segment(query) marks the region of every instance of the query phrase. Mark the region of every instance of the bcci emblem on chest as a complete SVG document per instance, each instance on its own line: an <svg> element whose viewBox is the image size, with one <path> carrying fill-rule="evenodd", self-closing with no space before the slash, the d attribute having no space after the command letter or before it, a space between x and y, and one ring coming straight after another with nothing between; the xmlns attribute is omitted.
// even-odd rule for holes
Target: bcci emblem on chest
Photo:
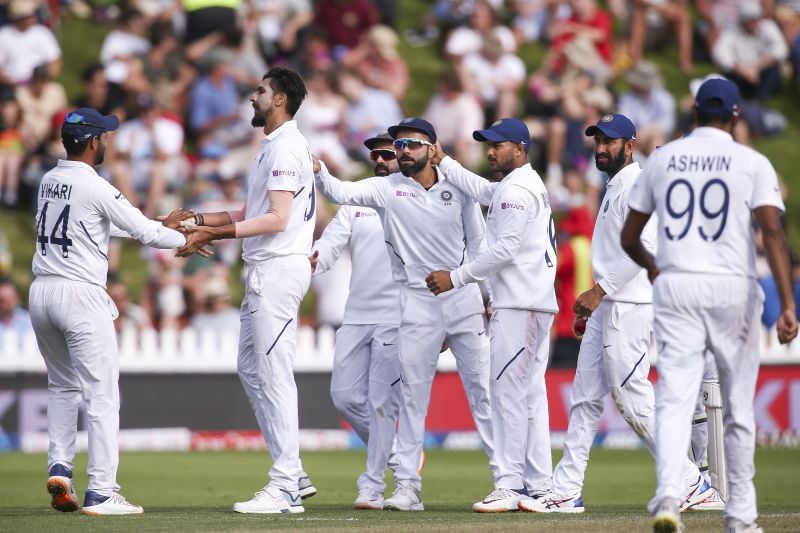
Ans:
<svg viewBox="0 0 800 533"><path fill-rule="evenodd" d="M449 205L453 198L453 193L448 190L444 190L440 192L440 197L442 201L443 201L445 205Z"/></svg>

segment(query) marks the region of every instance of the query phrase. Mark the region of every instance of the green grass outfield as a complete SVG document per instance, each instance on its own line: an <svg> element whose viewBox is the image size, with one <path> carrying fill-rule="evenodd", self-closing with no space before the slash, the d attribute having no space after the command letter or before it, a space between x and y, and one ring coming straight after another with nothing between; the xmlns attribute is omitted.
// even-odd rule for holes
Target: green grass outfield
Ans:
<svg viewBox="0 0 800 533"><path fill-rule="evenodd" d="M123 453L119 475L125 497L145 507L145 515L122 517L90 517L77 514L63 514L50 509L45 487L45 459L44 455L0 454L0 531L50 532L91 531L245 531L261 529L285 529L376 528L393 531L498 531L535 530L553 532L623 532L650 531L650 519L644 508L654 489L654 471L651 459L644 450L628 451L593 450L584 493L588 511L582 515L538 515L526 513L480 515L470 512L471 503L484 496L491 488L485 457L480 452L430 451L423 475L425 512L354 511L351 507L355 494L355 480L363 467L364 452L303 452L304 464L320 493L306 502L306 513L297 515L238 515L230 510L234 501L246 499L264 483L268 461L266 452L152 453ZM800 530L800 449L759 449L756 479L761 514L759 522L767 532L795 532ZM722 531L721 512L694 512L683 515L688 531ZM86 455L80 455L76 468L76 481L81 499L86 486Z"/></svg>

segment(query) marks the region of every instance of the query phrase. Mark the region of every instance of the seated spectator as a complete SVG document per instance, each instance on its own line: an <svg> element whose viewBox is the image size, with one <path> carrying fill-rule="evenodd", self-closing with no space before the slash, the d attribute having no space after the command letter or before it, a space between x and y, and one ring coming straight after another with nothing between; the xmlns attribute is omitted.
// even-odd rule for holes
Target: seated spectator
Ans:
<svg viewBox="0 0 800 533"><path fill-rule="evenodd" d="M693 71L692 56L692 30L691 15L688 4L688 0L633 0L630 27L629 51L631 62L635 65L641 61L645 49L677 41L679 64L681 69L687 73Z"/></svg>
<svg viewBox="0 0 800 533"><path fill-rule="evenodd" d="M516 52L517 44L513 33L508 27L497 22L493 5L486 0L476 0L474 8L468 20L468 24L457 28L450 33L444 45L445 54L454 61L459 61L467 55L480 53L484 44L484 38L490 35L495 36L501 44L503 51L511 53Z"/></svg>
<svg viewBox="0 0 800 533"><path fill-rule="evenodd" d="M107 292L116 306L119 314L117 318L113 321L118 336L123 331L129 330L138 334L147 329L152 328L152 324L150 318L144 308L131 302L127 286L114 276L110 276L107 285Z"/></svg>
<svg viewBox="0 0 800 533"><path fill-rule="evenodd" d="M253 90L261 81L268 67L262 56L257 49L257 45L254 40L254 36L247 35L241 28L237 27L224 32L221 43L232 55L230 65L230 73L236 82L239 94L244 97L249 97Z"/></svg>
<svg viewBox="0 0 800 533"><path fill-rule="evenodd" d="M512 27L518 47L526 43L539 41L545 37L549 16L549 8L558 9L558 2L554 0L512 0L511 4L513 11Z"/></svg>
<svg viewBox="0 0 800 533"><path fill-rule="evenodd" d="M493 122L501 118L515 116L518 100L518 92L525 80L525 66L522 60L514 54L505 51L499 38L493 34L486 34L483 39L483 47L479 53L470 53L463 60L464 87L481 101L487 122Z"/></svg>
<svg viewBox="0 0 800 533"><path fill-rule="evenodd" d="M713 61L722 69L725 76L738 86L743 98L763 101L780 90L781 82L781 63L788 58L789 49L779 28L775 21L763 17L763 12L759 2L748 0L741 4L739 12L739 24L735 27L722 31L712 50Z"/></svg>
<svg viewBox="0 0 800 533"><path fill-rule="evenodd" d="M252 5L252 15L257 25L257 35L259 48L263 56L268 63L273 63L276 59L293 55L299 44L300 32L313 21L314 16L309 0L253 0Z"/></svg>
<svg viewBox="0 0 800 533"><path fill-rule="evenodd" d="M697 31L705 40L704 44L706 56L710 60L712 50L723 30L734 29L739 24L739 6L742 0L696 0L695 4L698 17Z"/></svg>
<svg viewBox="0 0 800 533"><path fill-rule="evenodd" d="M66 159L67 155L62 142L60 134L66 111L61 111L51 117L47 138L29 153L21 177L22 183L31 191L38 191L39 185L45 173L57 166L59 159ZM32 210L36 210L36 193L31 195Z"/></svg>
<svg viewBox="0 0 800 533"><path fill-rule="evenodd" d="M0 28L0 85L11 86L27 83L32 77L34 69L40 65L45 65L51 76L56 77L61 69L61 49L52 31L37 21L37 12L40 4L35 0L12 0L8 5L8 17L12 23Z"/></svg>
<svg viewBox="0 0 800 533"><path fill-rule="evenodd" d="M27 85L21 85L16 88L16 99L20 106L22 113L21 135L27 150L32 151L45 141L51 131L51 119L53 115L60 111L66 110L68 102L65 90L61 84L52 80L46 65L40 65L34 70L31 82Z"/></svg>
<svg viewBox="0 0 800 533"><path fill-rule="evenodd" d="M331 84L333 73L316 72L306 79L308 94L295 117L299 128L313 148L315 155L326 163L335 174L345 179L349 179L365 170L362 166L350 158L343 140L345 133L345 116L349 105L345 98L333 91Z"/></svg>
<svg viewBox="0 0 800 533"><path fill-rule="evenodd" d="M596 82L603 83L609 78L613 51L612 21L609 13L599 8L596 0L570 0L572 15L565 20L551 23L549 28L550 42L548 56L545 61L545 69L557 75L563 74L570 62L578 62L591 67L594 72ZM569 55L578 56L570 59Z"/></svg>
<svg viewBox="0 0 800 533"><path fill-rule="evenodd" d="M5 206L10 207L16 206L18 201L18 193L21 171L21 166L26 153L26 149L23 141L22 130L22 112L18 102L12 99L0 102L0 203Z"/></svg>
<svg viewBox="0 0 800 533"><path fill-rule="evenodd" d="M327 35L327 41L336 58L341 57L348 50L356 47L361 40L363 35L374 25L378 23L379 13L371 0L318 0L316 7L316 13L313 24Z"/></svg>
<svg viewBox="0 0 800 533"><path fill-rule="evenodd" d="M653 63L643 61L626 73L625 78L630 88L619 97L618 112L628 117L636 125L637 139L637 147L646 156L670 139L676 126L676 103L674 97L663 86L662 80L657 68Z"/></svg>
<svg viewBox="0 0 800 533"><path fill-rule="evenodd" d="M171 119L162 117L156 100L151 95L141 95L138 100L138 112L137 117L122 124L114 137L114 155L112 169L114 183L132 204L140 206L144 214L151 218L160 212L170 212L170 207L163 204L185 184L188 177L188 165L182 152L184 140L183 130L180 124Z"/></svg>
<svg viewBox="0 0 800 533"><path fill-rule="evenodd" d="M800 2L793 0L779 0L775 12L775 17L782 31L791 51L790 56L792 62L793 80L796 89L800 88Z"/></svg>
<svg viewBox="0 0 800 533"><path fill-rule="evenodd" d="M33 333L30 317L28 312L21 306L19 292L15 284L9 278L0 278L0 351L4 346L4 335L8 332L13 332L18 337L18 349L23 350L25 337Z"/></svg>
<svg viewBox="0 0 800 533"><path fill-rule="evenodd" d="M126 114L123 106L124 92L117 86L112 87L108 82L105 76L104 67L98 63L91 63L83 71L81 75L81 79L83 83L83 92L73 103L75 107L89 107L97 110L105 115L114 114L119 118L121 122L125 120Z"/></svg>
<svg viewBox="0 0 800 533"><path fill-rule="evenodd" d="M130 64L137 56L145 54L150 48L150 42L145 38L147 30L147 20L143 14L136 10L125 10L119 17L116 27L107 34L103 42L100 53L100 61L104 65L106 79L111 83L124 87L129 82Z"/></svg>
<svg viewBox="0 0 800 533"><path fill-rule="evenodd" d="M398 101L402 101L408 88L409 82L408 66L397 50L398 38L394 30L384 25L374 25L362 38L362 42L341 59L343 64L357 69L368 86L387 91L393 95Z"/></svg>
<svg viewBox="0 0 800 533"><path fill-rule="evenodd" d="M359 154L365 159L368 155L368 151L363 145L363 141L386 129L390 125L399 123L403 116L397 100L388 92L366 86L357 70L350 68L343 68L336 74L336 90L348 100L348 108L345 115L346 145L351 153Z"/></svg>
<svg viewBox="0 0 800 533"><path fill-rule="evenodd" d="M186 45L194 43L216 32L225 32L237 26L237 12L241 4L241 0L181 0L181 4L185 12L186 27L184 37Z"/></svg>
<svg viewBox="0 0 800 533"><path fill-rule="evenodd" d="M414 47L426 46L438 38L441 32L447 34L450 30L467 24L478 0L436 0L430 10L423 16L419 27L407 29L404 35L409 44Z"/></svg>
<svg viewBox="0 0 800 533"><path fill-rule="evenodd" d="M437 137L444 147L445 152L452 154L454 158L467 167L473 168L480 163L483 153L480 143L475 143L471 132L483 128L485 121L484 113L478 100L471 94L465 91L459 75L454 71L450 70L440 76L437 86L437 91L430 100L422 116L433 125L437 133ZM452 118L458 116L458 121Z"/></svg>
<svg viewBox="0 0 800 533"><path fill-rule="evenodd" d="M208 331L223 332L234 332L238 333L240 325L240 310L230 305L230 290L224 278L213 277L205 283L205 298L203 304L203 310L191 319L190 326L198 332Z"/></svg>

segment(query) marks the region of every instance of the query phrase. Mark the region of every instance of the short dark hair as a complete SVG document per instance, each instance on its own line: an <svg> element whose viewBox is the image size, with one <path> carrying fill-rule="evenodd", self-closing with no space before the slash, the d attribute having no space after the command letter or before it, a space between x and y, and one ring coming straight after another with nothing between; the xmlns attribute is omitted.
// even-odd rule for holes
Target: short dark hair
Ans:
<svg viewBox="0 0 800 533"><path fill-rule="evenodd" d="M73 142L70 138L70 140L62 138L62 143L65 149L68 156L78 156L82 155L85 151L89 143L94 137L94 136L85 140L77 142Z"/></svg>
<svg viewBox="0 0 800 533"><path fill-rule="evenodd" d="M298 73L284 67L277 66L272 68L264 75L263 80L269 80L269 83L274 93L281 93L287 96L287 111L293 118L307 94L306 88L302 79Z"/></svg>
<svg viewBox="0 0 800 533"><path fill-rule="evenodd" d="M703 126L714 123L727 123L734 115L725 109L722 100L718 98L708 98L703 104L703 108L697 110L697 122L698 126Z"/></svg>
<svg viewBox="0 0 800 533"><path fill-rule="evenodd" d="M84 82L88 82L92 80L97 73L104 71L104 66L99 63L95 62L90 64L82 70L81 79Z"/></svg>

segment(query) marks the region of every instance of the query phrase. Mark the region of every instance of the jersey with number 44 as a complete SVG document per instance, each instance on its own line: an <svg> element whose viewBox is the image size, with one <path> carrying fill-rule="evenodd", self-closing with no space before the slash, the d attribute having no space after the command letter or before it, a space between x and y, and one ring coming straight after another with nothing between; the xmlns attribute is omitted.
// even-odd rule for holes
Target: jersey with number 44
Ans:
<svg viewBox="0 0 800 533"><path fill-rule="evenodd" d="M773 206L783 211L784 207L775 170L767 158L749 147L736 143L728 133L717 128L699 127L688 136L664 145L650 156L629 197L629 208L644 213L658 212L658 224L656 264L661 272L682 272L755 277L755 250L752 211L760 206Z"/></svg>
<svg viewBox="0 0 800 533"><path fill-rule="evenodd" d="M147 245L162 248L176 248L185 245L185 236L146 217L126 200L119 191L99 176L92 167L79 161L60 160L55 168L44 175L37 196L38 205L36 219L36 251L33 258L32 268L34 276L55 276L71 280L86 282L105 287L107 278L109 237L113 235L136 238Z"/></svg>

